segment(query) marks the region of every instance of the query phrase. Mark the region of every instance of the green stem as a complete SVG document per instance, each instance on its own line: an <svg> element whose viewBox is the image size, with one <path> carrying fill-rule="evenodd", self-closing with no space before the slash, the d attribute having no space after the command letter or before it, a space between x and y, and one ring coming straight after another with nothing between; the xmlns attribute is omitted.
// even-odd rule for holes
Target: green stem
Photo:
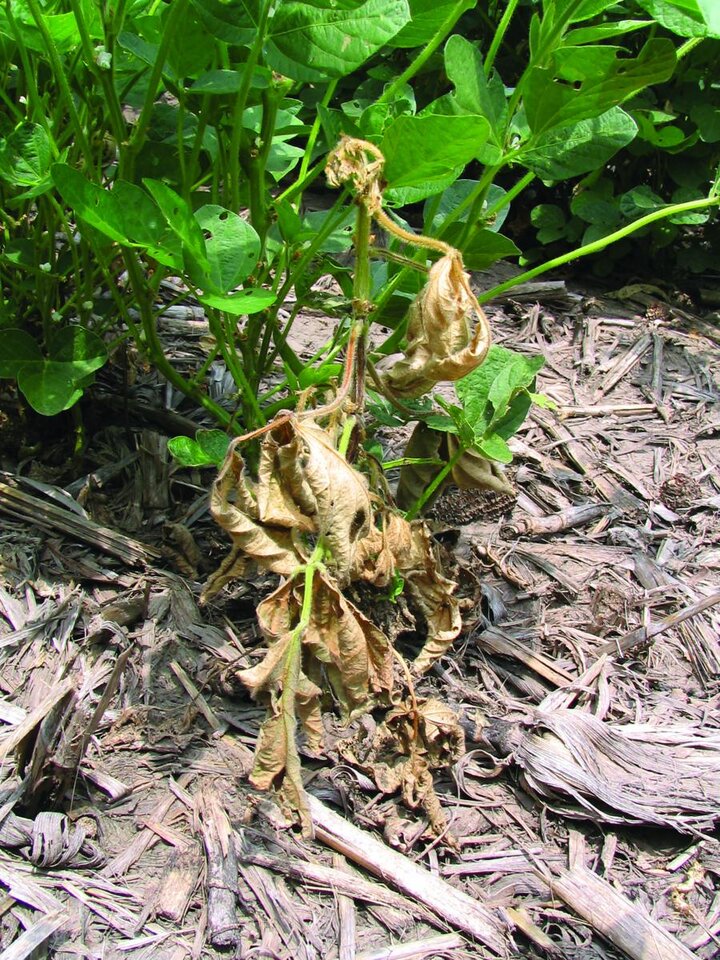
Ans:
<svg viewBox="0 0 720 960"><path fill-rule="evenodd" d="M180 25L185 14L189 0L175 0L170 5L167 19L162 35L156 59L150 76L142 109L128 146L128 177L132 179L134 159L144 143L160 84L169 49L176 31Z"/></svg>
<svg viewBox="0 0 720 960"><path fill-rule="evenodd" d="M121 148L126 135L126 126L110 71L100 68L95 61L95 53L79 0L71 0L72 11L76 21L81 41L81 45L87 68L99 83L103 91L109 114L109 124L117 143L119 150L119 166L122 166L123 152ZM119 169L118 176L122 175Z"/></svg>
<svg viewBox="0 0 720 960"><path fill-rule="evenodd" d="M365 394L366 358L369 327L369 315L372 308L371 298L370 237L372 218L365 203L358 202L355 235L355 265L353 281L353 311L354 323L360 326L356 351L354 393L354 400L359 411L362 412Z"/></svg>
<svg viewBox="0 0 720 960"><path fill-rule="evenodd" d="M231 415L209 397L196 388L180 374L173 367L166 358L163 347L158 335L150 301L148 297L147 285L139 264L133 251L127 249L123 251L123 256L134 293L137 306L140 313L145 343L144 347L148 358L162 376L185 395L203 407L221 426L226 427L231 423ZM138 346L142 345L138 340Z"/></svg>
<svg viewBox="0 0 720 960"><path fill-rule="evenodd" d="M250 216L252 225L258 234L261 242L260 259L264 256L266 239L270 221L268 212L265 176L266 168L272 144L279 103L279 93L272 91L264 91L262 97L263 110L259 142L259 146L250 148L249 164Z"/></svg>
<svg viewBox="0 0 720 960"><path fill-rule="evenodd" d="M450 13L442 23L431 40L412 61L406 69L387 86L377 102L381 103L391 102L407 82L416 75L435 52L445 38L453 28L467 6L464 0L460 0L452 9Z"/></svg>
<svg viewBox="0 0 720 960"><path fill-rule="evenodd" d="M241 87L236 97L233 114L233 121L230 145L229 168L228 172L230 203L231 209L237 212L240 208L240 175L241 171L240 154L241 140L243 132L243 117L252 81L253 73L262 52L269 14L272 4L271 0L264 0L261 6L255 39L245 62Z"/></svg>
<svg viewBox="0 0 720 960"><path fill-rule="evenodd" d="M692 37L684 42L677 50L676 55L678 61L686 56L701 43L706 38L702 37Z"/></svg>
<svg viewBox="0 0 720 960"><path fill-rule="evenodd" d="M425 489L421 495L406 514L406 519L409 521L417 517L425 505L431 498L441 485L465 452L466 448L458 442L458 448L432 480Z"/></svg>
<svg viewBox="0 0 720 960"><path fill-rule="evenodd" d="M293 198L296 194L301 193L321 174L325 167L326 163L325 157L316 163L302 179L300 178L276 197L274 202L278 203L284 200Z"/></svg>
<svg viewBox="0 0 720 960"><path fill-rule="evenodd" d="M347 452L354 428L357 422L355 416L350 416L345 421L343 425L343 429L338 446L338 453L345 459L347 455Z"/></svg>
<svg viewBox="0 0 720 960"><path fill-rule="evenodd" d="M506 206L510 205L515 198L536 178L536 173L529 171L518 181L502 196L484 212L483 216L484 222L489 222L492 217L500 210Z"/></svg>
<svg viewBox="0 0 720 960"><path fill-rule="evenodd" d="M478 299L481 304L486 303L510 289L520 284L528 281L548 271L583 257L597 253L616 242L653 223L678 214L720 205L720 196L711 196L697 200L670 205L647 215L604 237L555 258L517 276L479 295Z"/></svg>
<svg viewBox="0 0 720 960"><path fill-rule="evenodd" d="M484 73L487 78L490 74L498 51L500 47L518 4L519 0L509 0L508 4L497 28L494 33L493 39L484 62Z"/></svg>
<svg viewBox="0 0 720 960"><path fill-rule="evenodd" d="M83 126L80 120L59 53L45 22L44 16L36 0L27 0L27 5L43 40L51 65L54 77L65 105L79 145L88 169L92 169L94 164L93 154Z"/></svg>
<svg viewBox="0 0 720 960"><path fill-rule="evenodd" d="M320 111L316 110L316 115L307 139L305 151L301 163L298 175L295 182L289 190L295 191L299 184L304 182L307 176L314 148L321 126L321 120ZM327 107L335 92L338 83L338 79L333 79L329 83L325 92L318 106Z"/></svg>

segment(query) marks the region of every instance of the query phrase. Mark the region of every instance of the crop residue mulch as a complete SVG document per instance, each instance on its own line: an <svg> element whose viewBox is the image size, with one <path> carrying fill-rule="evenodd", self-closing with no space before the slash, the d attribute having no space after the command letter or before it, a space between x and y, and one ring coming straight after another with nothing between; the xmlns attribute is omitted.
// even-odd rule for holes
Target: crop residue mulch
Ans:
<svg viewBox="0 0 720 960"><path fill-rule="evenodd" d="M327 716L327 757L303 759L317 837L309 842L288 827L273 800L246 783L262 710L251 702L234 675L263 656L253 612L274 578L238 583L203 609L197 604L201 585L228 545L206 511L209 471L179 470L169 460L165 442L196 414L165 409L166 391L141 369L125 403L113 395L113 382L98 385L86 462L70 477L52 439L4 454L0 501L0 960L35 957L158 960L225 957L362 960L445 957L716 958L720 943L720 457L719 322L639 285L593 300L542 284L489 310L498 342L548 358L539 385L558 408L536 410L515 443L516 505L451 490L432 510L438 538L454 554L466 607L466 630L417 690L449 704L462 718L468 751L437 783L451 831L437 839L421 815L382 793L337 750L344 732ZM205 331L201 315L175 306L162 331L181 362ZM301 326L305 336L315 322L323 341L329 322L317 317ZM214 389L222 393L223 372L214 370ZM360 720L371 736L374 719Z"/></svg>

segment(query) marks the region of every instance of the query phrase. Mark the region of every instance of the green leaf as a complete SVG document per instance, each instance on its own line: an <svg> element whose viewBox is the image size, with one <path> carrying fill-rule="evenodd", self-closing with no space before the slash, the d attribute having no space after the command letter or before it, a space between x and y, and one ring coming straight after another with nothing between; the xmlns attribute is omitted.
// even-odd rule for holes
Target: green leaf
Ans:
<svg viewBox="0 0 720 960"><path fill-rule="evenodd" d="M270 22L266 59L271 67L292 79L313 82L347 75L359 67L399 32L411 18L407 0L327 0L286 0L278 6Z"/></svg>
<svg viewBox="0 0 720 960"><path fill-rule="evenodd" d="M386 129L380 148L386 159L384 171L386 179L391 187L413 186L427 181L447 179L459 166L463 166L475 157L485 142L490 128L487 120L481 117L428 115L421 117L401 116Z"/></svg>
<svg viewBox="0 0 720 960"><path fill-rule="evenodd" d="M466 11L476 6L476 0L422 0L409 0L411 19L389 42L390 47L403 48L411 48L425 45L433 38L449 16L455 11L458 18Z"/></svg>
<svg viewBox="0 0 720 960"><path fill-rule="evenodd" d="M505 366L512 362L518 354L506 348L496 344L492 345L484 362L467 376L457 381L455 387L457 395L462 404L466 416L470 422L486 422L484 414L489 400L489 391L494 380Z"/></svg>
<svg viewBox="0 0 720 960"><path fill-rule="evenodd" d="M182 270L182 246L179 238L169 230L167 222L154 202L140 187L126 181L117 181L110 190L87 180L83 174L66 164L58 164L52 166L53 181L63 199L80 219L113 241L130 246L142 247L159 262L178 270Z"/></svg>
<svg viewBox="0 0 720 960"><path fill-rule="evenodd" d="M506 414L512 399L519 390L526 389L532 385L539 370L545 364L545 358L541 356L529 358L516 354L511 362L505 364L493 381L488 392L488 399L494 408L493 423L502 419Z"/></svg>
<svg viewBox="0 0 720 960"><path fill-rule="evenodd" d="M59 53L64 54L80 47L80 37L74 13L49 14L41 12L42 21ZM22 44L27 48L37 53L46 54L46 42L34 20L26 2L16 0L12 4L12 12ZM0 8L0 33L15 40L15 34L4 9ZM103 35L97 15L90 16L85 25L93 39L98 39Z"/></svg>
<svg viewBox="0 0 720 960"><path fill-rule="evenodd" d="M188 88L189 93L207 93L219 96L230 93L239 93L243 83L244 75L244 70L210 70L200 75ZM270 85L270 72L257 66L253 72L251 87L257 90L266 90Z"/></svg>
<svg viewBox="0 0 720 960"><path fill-rule="evenodd" d="M25 366L19 371L17 379L18 387L34 410L44 416L53 416L71 407L81 398L83 391L65 364L57 364L46 359L37 364Z"/></svg>
<svg viewBox="0 0 720 960"><path fill-rule="evenodd" d="M530 145L522 149L517 159L543 180L552 181L562 180L601 168L615 153L634 139L638 128L633 118L620 107L616 106L605 113L591 119L582 120L570 126L554 127L533 140Z"/></svg>
<svg viewBox="0 0 720 960"><path fill-rule="evenodd" d="M131 242L126 235L117 210L112 201L109 191L89 181L78 171L66 164L57 163L52 166L52 175L54 183L63 199L84 222L116 242L125 243Z"/></svg>
<svg viewBox="0 0 720 960"><path fill-rule="evenodd" d="M531 394L523 389L512 398L504 415L492 421L489 433L498 435L506 440L513 436L518 430L526 418L532 404Z"/></svg>
<svg viewBox="0 0 720 960"><path fill-rule="evenodd" d="M469 240L461 246L465 266L472 270L483 270L500 259L507 259L518 255L522 252L511 239L488 228L483 228L472 232ZM457 245L462 228L462 223L456 222L451 225L444 237L451 245Z"/></svg>
<svg viewBox="0 0 720 960"><path fill-rule="evenodd" d="M494 433L484 438L476 445L480 452L489 459L501 462L506 464L511 462L513 458L512 453L505 440L497 434Z"/></svg>
<svg viewBox="0 0 720 960"><path fill-rule="evenodd" d="M343 368L339 363L326 362L316 367L308 367L302 370L298 378L298 384L301 389L306 389L312 386L328 384L332 378L341 376Z"/></svg>
<svg viewBox="0 0 720 960"><path fill-rule="evenodd" d="M667 206L666 201L646 185L641 185L628 191L619 198L619 208L622 215L631 220L645 215Z"/></svg>
<svg viewBox="0 0 720 960"><path fill-rule="evenodd" d="M77 380L84 379L87 375L96 371L107 362L107 351L104 343L96 334L84 327L77 325L72 325L53 332L48 341L48 353L51 361L58 364L63 363L72 368L72 376Z"/></svg>
<svg viewBox="0 0 720 960"><path fill-rule="evenodd" d="M609 109L649 86L666 80L672 75L676 61L675 48L671 40L665 38L648 40L636 58L620 57L620 48L601 46L564 47L555 51L549 67L534 67L528 70L524 103L528 123L533 133L540 134L556 126L565 126L606 113Z"/></svg>
<svg viewBox="0 0 720 960"><path fill-rule="evenodd" d="M529 392L528 395L533 403L539 407L550 410L556 410L558 405L545 394L539 393Z"/></svg>
<svg viewBox="0 0 720 960"><path fill-rule="evenodd" d="M232 290L248 277L256 267L260 254L261 243L258 235L252 226L235 213L221 206L209 204L199 208L194 215L202 230L213 283L216 288L225 292Z"/></svg>
<svg viewBox="0 0 720 960"><path fill-rule="evenodd" d="M16 378L20 368L27 363L33 363L42 361L42 353L35 339L24 331L16 328L10 328L2 331L2 349L0 353L0 378Z"/></svg>
<svg viewBox="0 0 720 960"><path fill-rule="evenodd" d="M384 198L389 206L400 208L422 201L441 193L454 183L463 170L463 165L454 168L444 176L440 178L423 181L413 185L387 189L384 194Z"/></svg>
<svg viewBox="0 0 720 960"><path fill-rule="evenodd" d="M230 441L228 436L221 430L201 430L197 432L194 440L184 436L174 437L168 441L168 449L173 457L184 467L220 466L225 458Z"/></svg>
<svg viewBox="0 0 720 960"><path fill-rule="evenodd" d="M44 127L32 122L23 122L5 139L0 142L0 176L14 186L25 190L21 199L28 199L45 193L52 185L50 170L55 151L52 143Z"/></svg>
<svg viewBox="0 0 720 960"><path fill-rule="evenodd" d="M143 182L155 201L172 232L180 241L184 264L190 278L194 284L205 292L214 294L227 292L215 284L201 227L185 200L164 182L144 177Z"/></svg>
<svg viewBox="0 0 720 960"><path fill-rule="evenodd" d="M457 425L454 419L450 416L438 414L434 414L424 418L426 425L435 430L457 434Z"/></svg>
<svg viewBox="0 0 720 960"><path fill-rule="evenodd" d="M16 377L20 389L32 407L42 415L51 416L71 407L81 397L89 376L102 366L107 361L107 353L103 342L94 334L81 326L70 326L55 332L48 343L48 357L43 356L35 340L23 331L14 329L3 331L3 355L0 361L0 377Z"/></svg>
<svg viewBox="0 0 720 960"><path fill-rule="evenodd" d="M490 137L497 146L502 146L505 126L507 121L508 107L503 83L494 72L488 79L485 74L482 56L477 46L459 35L453 35L447 41L444 51L445 66L446 72L455 89L453 100L454 104L461 112L485 117L490 125Z"/></svg>
<svg viewBox="0 0 720 960"><path fill-rule="evenodd" d="M552 243L565 236L567 223L563 209L555 204L539 204L531 210L531 222L537 229L537 239L539 243L544 244Z"/></svg>
<svg viewBox="0 0 720 960"><path fill-rule="evenodd" d="M247 0L191 0L193 7L209 32L219 39L231 45L248 46L252 44L257 32L257 21L251 14Z"/></svg>
<svg viewBox="0 0 720 960"><path fill-rule="evenodd" d="M639 5L656 19L662 26L680 36L687 37L720 37L720 8L715 0L638 0Z"/></svg>
<svg viewBox="0 0 720 960"><path fill-rule="evenodd" d="M575 46L607 39L626 34L653 25L653 20L619 20L576 29L569 32L563 40L566 44Z"/></svg>
<svg viewBox="0 0 720 960"><path fill-rule="evenodd" d="M256 289L244 289L232 294L223 295L205 294L199 296L200 302L205 306L222 311L234 316L240 316L259 312L271 306L276 301L276 296L269 291L258 288Z"/></svg>

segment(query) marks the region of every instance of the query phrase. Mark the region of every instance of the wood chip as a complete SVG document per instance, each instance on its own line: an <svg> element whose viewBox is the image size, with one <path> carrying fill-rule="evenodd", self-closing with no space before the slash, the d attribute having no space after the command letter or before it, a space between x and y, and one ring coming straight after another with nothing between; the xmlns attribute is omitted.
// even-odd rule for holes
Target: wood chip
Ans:
<svg viewBox="0 0 720 960"><path fill-rule="evenodd" d="M507 955L506 931L501 921L492 911L477 900L430 873L425 868L385 845L365 831L361 830L331 810L311 795L309 801L314 828L318 839L427 906L448 924L475 937L499 956Z"/></svg>
<svg viewBox="0 0 720 960"><path fill-rule="evenodd" d="M694 954L646 913L641 903L629 899L604 880L585 867L576 867L550 879L545 877L555 895L560 898L599 933L633 960L694 960Z"/></svg>

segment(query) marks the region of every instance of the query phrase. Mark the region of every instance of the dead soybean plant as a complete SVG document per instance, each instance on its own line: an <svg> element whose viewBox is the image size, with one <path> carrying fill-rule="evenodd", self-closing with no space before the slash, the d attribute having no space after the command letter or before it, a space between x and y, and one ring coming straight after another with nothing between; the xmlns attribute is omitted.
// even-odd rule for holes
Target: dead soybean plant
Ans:
<svg viewBox="0 0 720 960"><path fill-rule="evenodd" d="M445 820L433 787L432 770L456 761L464 750L463 733L452 710L436 700L419 700L412 682L447 650L462 628L455 583L445 575L425 522L408 518L373 492L368 463L349 464L346 451L363 409L366 376L392 400L420 397L442 380L458 380L482 363L491 345L487 320L471 289L460 252L442 242L403 231L383 212L383 156L373 144L344 137L327 161L328 183L353 189L357 205L353 318L342 382L332 402L298 414L282 414L264 428L233 441L211 492L211 514L233 539L233 550L205 586L205 600L252 566L284 577L282 584L257 606L258 625L269 647L262 662L237 674L255 699L267 704L268 714L261 728L250 782L260 789L275 788L286 808L310 831L311 821L296 741L298 723L310 751L323 750L322 706L329 693L345 723L378 707L388 711L370 744L346 744L347 756L371 773L381 791L400 792L408 805L424 808L437 832L445 828ZM406 354L389 370L378 375L368 362L366 347L372 304L370 298L370 231L373 220L404 242L441 253L410 310ZM348 598L348 587L364 583L377 589L379 595L400 584L420 613L428 631L422 650L411 665L406 664L389 637ZM252 476L240 452L243 442L262 436L257 477Z"/></svg>

